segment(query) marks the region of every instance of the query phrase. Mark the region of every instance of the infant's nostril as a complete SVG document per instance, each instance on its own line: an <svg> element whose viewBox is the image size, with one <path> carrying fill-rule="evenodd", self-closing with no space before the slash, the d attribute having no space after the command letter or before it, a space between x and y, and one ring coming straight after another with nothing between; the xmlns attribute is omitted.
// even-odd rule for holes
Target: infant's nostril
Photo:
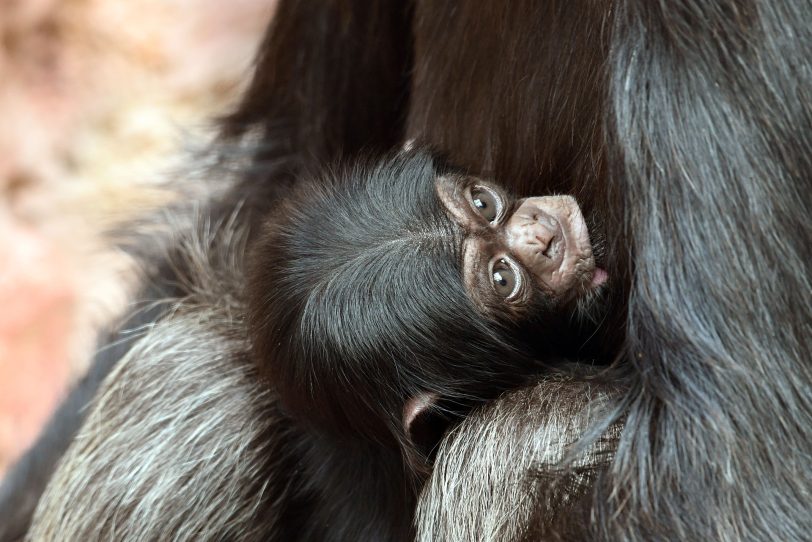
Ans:
<svg viewBox="0 0 812 542"><path fill-rule="evenodd" d="M545 245L542 251L542 255L548 258L551 258L551 254L555 241L556 237L553 233L553 235L546 235L542 238L539 238L539 241L544 245Z"/></svg>
<svg viewBox="0 0 812 542"><path fill-rule="evenodd" d="M552 223L544 217L540 220L535 222L531 227L532 236L538 244L537 250L541 249L542 253L546 254L550 249L557 235L558 230L557 225Z"/></svg>

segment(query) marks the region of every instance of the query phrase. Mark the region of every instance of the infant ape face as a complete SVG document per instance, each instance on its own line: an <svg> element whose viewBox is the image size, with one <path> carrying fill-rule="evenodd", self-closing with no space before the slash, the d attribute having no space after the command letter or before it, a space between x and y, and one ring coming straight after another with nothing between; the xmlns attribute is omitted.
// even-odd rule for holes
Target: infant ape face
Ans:
<svg viewBox="0 0 812 542"><path fill-rule="evenodd" d="M292 414L327 431L364 436L378 441L401 437L425 401L459 413L518 384L537 371L551 320L569 320L565 308L597 282L587 232L575 201L566 197L515 199L495 184L462 175L420 150L401 153L383 161L361 163L304 183L269 219L248 254L248 319L253 358Z"/></svg>
<svg viewBox="0 0 812 542"><path fill-rule="evenodd" d="M485 313L518 320L534 311L559 311L604 283L607 273L596 268L587 226L577 203L571 196L532 197L518 200L499 186L481 179L451 174L436 179L438 195L453 218L465 232L462 248L463 281L475 304Z"/></svg>

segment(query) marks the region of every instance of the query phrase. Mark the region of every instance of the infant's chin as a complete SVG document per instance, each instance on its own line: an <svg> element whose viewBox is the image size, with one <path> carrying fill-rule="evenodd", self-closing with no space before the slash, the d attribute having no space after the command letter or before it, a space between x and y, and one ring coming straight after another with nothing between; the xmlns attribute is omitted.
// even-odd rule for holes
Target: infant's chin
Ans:
<svg viewBox="0 0 812 542"><path fill-rule="evenodd" d="M572 284L569 289L569 294L564 301L564 305L583 309L592 305L605 289L609 277L605 269L592 265L588 269L579 273L575 284Z"/></svg>

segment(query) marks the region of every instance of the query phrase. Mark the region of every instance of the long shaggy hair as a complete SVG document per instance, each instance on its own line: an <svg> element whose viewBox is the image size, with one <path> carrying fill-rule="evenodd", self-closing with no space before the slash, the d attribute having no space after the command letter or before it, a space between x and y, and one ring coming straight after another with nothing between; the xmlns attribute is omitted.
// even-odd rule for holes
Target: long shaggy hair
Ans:
<svg viewBox="0 0 812 542"><path fill-rule="evenodd" d="M622 391L608 396L577 448L584 450L623 420L612 460L592 475L589 491L552 522L544 535L572 540L805 540L812 531L809 497L812 492L812 366L809 361L812 338L812 227L810 223L812 163L812 13L806 0L618 0L614 2L461 1L370 4L361 0L281 1L258 61L256 74L237 112L223 123L226 139L251 131L270 147L256 153L257 164L277 151L294 157L283 169L249 171L231 196L256 201L244 219L252 225L291 184L301 163L334 161L342 154L395 145L405 134L447 151L452 162L474 173L509 182L519 194L573 193L589 215L596 209L607 229L606 266L614 288L613 311L582 356L612 366L603 377ZM534 496L530 488L488 503L476 498L436 502L437 492L425 492L419 510L468 507L457 515L444 515L445 533L470 533L484 505L512 515L519 500ZM139 448L139 462L115 449L107 459L100 447L93 465L71 455L62 463L55 485L72 476L84 481L96 463L116 475L119 462L132 468L131 484L160 476L144 467L150 456ZM122 523L121 495L130 495L124 485L76 509L74 533ZM329 517L357 517L367 504L333 492L322 503ZM73 506L54 489L40 509L39 524L55 525ZM171 525L179 516L158 517L167 500L147 491L137 505L154 519L141 528L156 529L155 521ZM128 382L126 368L107 383L129 394L149 393L161 380ZM193 515L183 524L185 529L227 529L228 519ZM477 444L455 432L454 445L472 457L494 450L493 442ZM213 482L230 483L222 470L194 473L202 495ZM170 419L178 397L155 395L150 407ZM442 454L434 473L464 484L465 473L445 470L455 464ZM258 498L254 485L244 486L232 499ZM402 513L366 519L384 524L403 520ZM347 534L346 522L334 521L334 533ZM242 473L256 472L248 463L231 464ZM521 525L511 525L502 538L523 532ZM533 468L525 472L529 485L540 478ZM96 410L99 419L114 418L117 412ZM460 428L475 435L480 427L472 422ZM463 497L477 486L464 485L458 491ZM255 526L233 523L250 535Z"/></svg>
<svg viewBox="0 0 812 542"><path fill-rule="evenodd" d="M563 536L568 525L589 519L582 516L584 500L589 498L596 477L610 462L622 424L617 424L609 428L583 448L576 446L584 433L603 416L622 390L597 380L594 369L574 365L567 368L567 372L544 376L533 386L506 393L497 400L473 413L446 437L437 455L437 467L423 490L416 513L417 541L510 540L548 540Z"/></svg>

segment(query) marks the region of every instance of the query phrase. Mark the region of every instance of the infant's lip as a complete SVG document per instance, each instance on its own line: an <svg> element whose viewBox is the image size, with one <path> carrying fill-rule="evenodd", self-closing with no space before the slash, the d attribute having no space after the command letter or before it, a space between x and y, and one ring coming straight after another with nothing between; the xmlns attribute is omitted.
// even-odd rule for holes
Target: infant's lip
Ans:
<svg viewBox="0 0 812 542"><path fill-rule="evenodd" d="M591 287L594 288L599 286L605 283L608 279L608 275L607 271L599 267L596 267L593 273L591 283Z"/></svg>

